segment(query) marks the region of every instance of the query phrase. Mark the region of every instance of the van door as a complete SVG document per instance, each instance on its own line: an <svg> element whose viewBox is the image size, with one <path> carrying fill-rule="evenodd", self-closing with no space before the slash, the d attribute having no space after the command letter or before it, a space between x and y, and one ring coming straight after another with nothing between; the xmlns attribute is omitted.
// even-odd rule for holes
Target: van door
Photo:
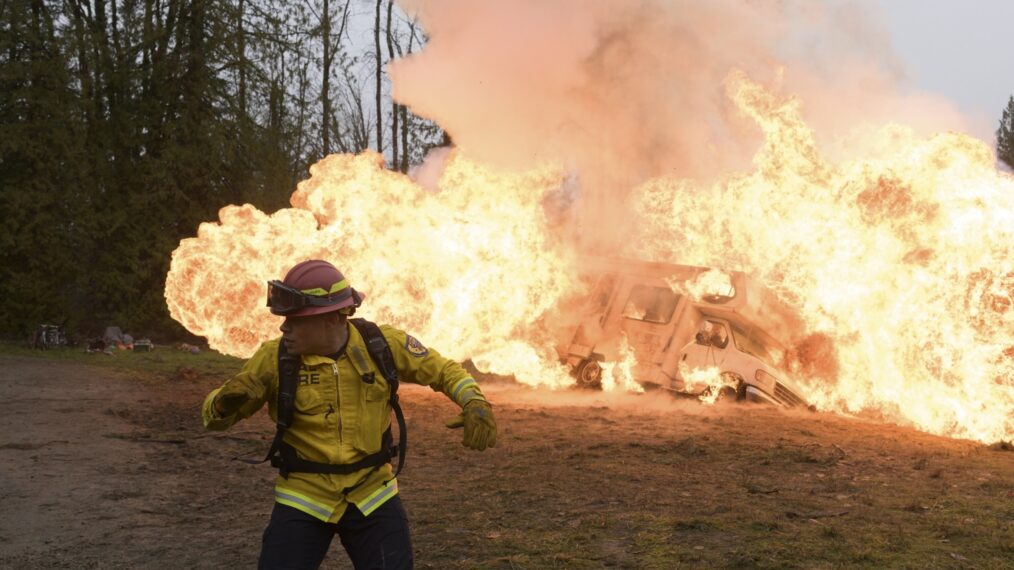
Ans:
<svg viewBox="0 0 1014 570"><path fill-rule="evenodd" d="M671 324L681 296L667 286L655 286L641 283L631 287L619 316L618 329L624 333L637 361L637 365L634 370L634 375L639 381L656 380L656 370L661 362L671 336Z"/></svg>
<svg viewBox="0 0 1014 570"><path fill-rule="evenodd" d="M603 326L608 316L612 298L619 280L617 275L610 273L595 278L594 285L582 305L574 310L577 315L577 323L575 331L569 341L565 354L579 357L583 359L589 357L603 336Z"/></svg>

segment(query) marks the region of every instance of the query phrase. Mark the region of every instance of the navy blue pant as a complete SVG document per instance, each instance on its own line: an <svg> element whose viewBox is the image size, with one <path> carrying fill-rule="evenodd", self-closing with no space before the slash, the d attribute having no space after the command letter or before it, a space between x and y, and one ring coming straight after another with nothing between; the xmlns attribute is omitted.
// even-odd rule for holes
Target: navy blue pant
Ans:
<svg viewBox="0 0 1014 570"><path fill-rule="evenodd" d="M258 570L317 569L323 561L334 535L338 535L356 570L411 570L413 566L413 555L406 513L399 497L394 496L366 517L351 503L337 523L326 523L292 507L276 503L268 525L264 532Z"/></svg>

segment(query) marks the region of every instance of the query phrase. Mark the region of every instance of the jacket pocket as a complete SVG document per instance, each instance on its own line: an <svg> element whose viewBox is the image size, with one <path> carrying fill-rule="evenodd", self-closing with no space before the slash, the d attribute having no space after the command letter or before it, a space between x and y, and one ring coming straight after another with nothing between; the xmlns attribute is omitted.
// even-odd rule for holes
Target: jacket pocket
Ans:
<svg viewBox="0 0 1014 570"><path fill-rule="evenodd" d="M320 393L316 388L306 385L297 387L294 406L296 414L307 415L315 415L324 413L327 409L327 403Z"/></svg>
<svg viewBox="0 0 1014 570"><path fill-rule="evenodd" d="M382 435L386 428L387 421L390 416L389 399L390 395L387 384L382 380L378 379L372 384L364 384L362 388L360 410L361 423L359 432L355 440L355 446L361 451L368 454L376 453L381 450Z"/></svg>

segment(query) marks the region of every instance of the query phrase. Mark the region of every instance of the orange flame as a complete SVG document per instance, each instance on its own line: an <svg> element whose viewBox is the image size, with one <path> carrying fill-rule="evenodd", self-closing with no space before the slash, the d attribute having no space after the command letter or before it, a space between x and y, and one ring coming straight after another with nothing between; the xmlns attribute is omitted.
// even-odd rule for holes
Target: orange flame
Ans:
<svg viewBox="0 0 1014 570"><path fill-rule="evenodd" d="M726 80L729 97L762 128L766 142L754 158L755 172L730 175L712 187L672 178L652 179L635 190L636 215L627 257L747 271L801 309L809 327L797 350L833 360L827 375L799 363L794 371L818 408L843 412L872 411L887 419L934 433L988 442L1014 437L1014 298L1014 177L996 171L993 154L984 143L956 133L920 139L902 126L886 126L867 142L867 156L834 163L821 155L794 99L781 97L735 72ZM175 250L165 292L171 315L217 350L239 356L249 356L261 342L276 335L280 321L264 308L264 284L303 258L331 259L368 298L362 315L406 329L453 359L470 359L483 371L513 375L526 384L556 387L574 383L556 359L548 315L566 296L580 290L574 246L547 216L546 204L566 185L567 176L554 166L510 174L494 172L456 152L449 158L435 191L428 191L405 176L385 170L379 154L329 156L316 165L292 197L293 207L268 215L248 205L222 208L219 223L207 223ZM635 390L632 355L603 369L603 385ZM699 284L705 293L720 287L718 272Z"/></svg>
<svg viewBox="0 0 1014 570"><path fill-rule="evenodd" d="M601 383L602 390L609 392L621 391L632 392L644 392L643 388L635 380L633 371L637 363L636 355L626 336L621 334L617 351L619 358L614 362L608 363L603 367Z"/></svg>
<svg viewBox="0 0 1014 570"><path fill-rule="evenodd" d="M766 282L800 307L810 330L832 339L837 355L837 378L800 378L809 389L808 398L824 409L847 412L872 411L888 419L934 433L985 441L1008 440L1014 435L1014 346L1012 298L1014 286L1014 177L996 170L994 155L984 143L960 134L943 134L921 141L900 125L884 126L870 146L873 155L833 164L818 153L812 134L801 118L799 101L780 97L734 72L727 81L728 95L763 128L766 143L754 158L755 172L732 176L709 188L674 179L656 179L640 187L637 209L646 226L629 253L640 258L743 270Z"/></svg>
<svg viewBox="0 0 1014 570"><path fill-rule="evenodd" d="M700 274L697 278L690 282L686 283L686 292L695 300L700 300L709 295L731 295L735 292L730 275L718 269L711 269ZM681 292L682 286L678 281L674 281L668 284L674 291Z"/></svg>
<svg viewBox="0 0 1014 570"><path fill-rule="evenodd" d="M727 386L735 389L735 383L723 377L719 368L713 366L702 368L691 368L681 362L679 366L681 376L686 384L688 390L699 394L698 400L705 404L711 405L716 403L721 394L721 389Z"/></svg>
<svg viewBox="0 0 1014 570"><path fill-rule="evenodd" d="M403 175L385 170L381 155L367 152L358 156L331 155L312 167L310 179L300 184L291 201L294 207L269 216L248 205L222 208L219 223L202 223L197 237L183 240L174 254L165 292L171 315L193 333L208 337L210 347L235 356L248 357L262 341L277 336L281 320L265 308L265 280L282 277L289 266L304 258L331 259L368 298L362 312L366 317L408 329L453 359L471 358L488 370L514 374L531 385L564 385L574 382L543 347L553 347L544 329L531 325L572 286L569 256L549 235L541 202L547 192L559 187L562 177L552 168L501 176L456 156L450 160L440 181L441 192L427 192Z"/></svg>

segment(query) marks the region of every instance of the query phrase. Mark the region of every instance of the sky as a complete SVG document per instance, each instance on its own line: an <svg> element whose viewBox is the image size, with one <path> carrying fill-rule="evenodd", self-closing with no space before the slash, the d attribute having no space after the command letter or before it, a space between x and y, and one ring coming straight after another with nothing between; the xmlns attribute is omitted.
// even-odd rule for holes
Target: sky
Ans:
<svg viewBox="0 0 1014 570"><path fill-rule="evenodd" d="M897 57L905 70L908 87L938 94L950 100L969 117L976 134L992 142L1003 109L1014 92L1014 37L1010 34L1014 20L1014 0L862 0L873 12L882 15L877 20L881 22Z"/></svg>
<svg viewBox="0 0 1014 570"><path fill-rule="evenodd" d="M477 159L515 168L552 157L585 172L590 166L610 172L630 171L631 181L675 170L688 177L705 177L750 164L757 142L755 125L730 112L725 80L735 71L800 101L805 120L827 152L864 141L862 130L890 124L907 125L921 137L952 130L964 132L992 145L1003 108L1014 90L1014 44L1005 33L1014 19L1014 0L553 0L398 0L408 13L418 15L431 40L421 54L389 67L395 97L421 115L433 119ZM629 186L625 181L612 180L607 186ZM608 153L605 146L624 140Z"/></svg>

